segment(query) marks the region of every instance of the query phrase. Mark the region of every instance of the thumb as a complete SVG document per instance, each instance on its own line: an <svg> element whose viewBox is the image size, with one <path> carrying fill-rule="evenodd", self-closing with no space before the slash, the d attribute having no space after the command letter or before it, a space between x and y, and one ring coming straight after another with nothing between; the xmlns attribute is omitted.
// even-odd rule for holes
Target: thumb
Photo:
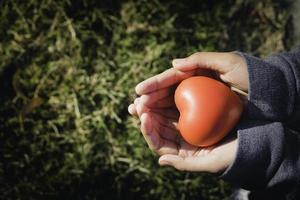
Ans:
<svg viewBox="0 0 300 200"><path fill-rule="evenodd" d="M217 160L215 161L210 157L188 157L184 158L177 155L165 154L159 158L159 164L163 166L171 166L181 171L185 171L204 172L209 172L216 173L220 171Z"/></svg>
<svg viewBox="0 0 300 200"><path fill-rule="evenodd" d="M215 71L221 74L227 73L233 69L237 63L239 63L242 58L238 54L232 53L207 52L197 52L186 58L174 59L172 62L173 67L181 71L188 71L193 70L197 68L207 69Z"/></svg>
<svg viewBox="0 0 300 200"><path fill-rule="evenodd" d="M165 166L171 166L179 170L183 171L187 170L188 172L189 166L187 166L183 158L177 155L173 155L167 154L162 156L161 156L158 161L160 165Z"/></svg>

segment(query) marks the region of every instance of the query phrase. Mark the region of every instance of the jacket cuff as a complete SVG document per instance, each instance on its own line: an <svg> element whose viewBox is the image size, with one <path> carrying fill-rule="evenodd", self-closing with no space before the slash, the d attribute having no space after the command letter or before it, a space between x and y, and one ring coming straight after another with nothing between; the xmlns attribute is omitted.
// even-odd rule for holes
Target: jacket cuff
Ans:
<svg viewBox="0 0 300 200"><path fill-rule="evenodd" d="M234 162L231 164L221 176L222 179L229 182L238 187L250 190L265 188L269 180L273 175L275 173L281 162L283 153L284 143L283 127L281 123L277 122L273 123L269 123L256 121L243 121L238 127L238 148Z"/></svg>
<svg viewBox="0 0 300 200"><path fill-rule="evenodd" d="M294 107L295 103L296 89L295 77L293 71L288 63L283 57L279 56L268 57L272 62L255 57L241 52L236 52L240 55L245 59L247 66L249 77L249 90L248 103L247 107L245 111L245 116L251 119L265 120L280 121L285 121L292 114Z"/></svg>

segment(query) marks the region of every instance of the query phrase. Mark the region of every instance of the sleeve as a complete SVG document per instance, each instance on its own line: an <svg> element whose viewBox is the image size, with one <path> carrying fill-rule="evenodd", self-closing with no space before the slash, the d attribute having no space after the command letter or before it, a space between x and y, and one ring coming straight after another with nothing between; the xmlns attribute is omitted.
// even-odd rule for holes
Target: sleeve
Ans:
<svg viewBox="0 0 300 200"><path fill-rule="evenodd" d="M263 190L267 188L280 188L281 191L290 192L294 190L299 190L300 172L300 133L297 132L286 127L280 122L272 122L248 120L243 120L243 122L238 125L238 147L236 156L234 161L220 177L239 187L250 190Z"/></svg>
<svg viewBox="0 0 300 200"><path fill-rule="evenodd" d="M300 46L289 52L273 55L264 60L244 53L239 53L246 60L249 76L249 80L250 84L249 89L249 96L248 98L249 102L245 114L250 119L268 120L273 121L294 122L294 125L300 118Z"/></svg>
<svg viewBox="0 0 300 200"><path fill-rule="evenodd" d="M249 74L249 88L248 105L244 113L243 118L237 126L238 144L238 148L235 160L220 177L239 187L250 190L264 190L272 188L276 188L283 192L289 194L299 192L300 184L300 99L300 46L290 52L273 55L264 60L243 53L239 53L246 61Z"/></svg>

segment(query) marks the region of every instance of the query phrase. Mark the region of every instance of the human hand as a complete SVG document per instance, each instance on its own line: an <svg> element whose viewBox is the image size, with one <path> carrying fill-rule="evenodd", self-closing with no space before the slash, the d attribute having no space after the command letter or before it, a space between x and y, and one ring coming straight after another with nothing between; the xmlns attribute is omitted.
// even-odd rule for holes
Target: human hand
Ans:
<svg viewBox="0 0 300 200"><path fill-rule="evenodd" d="M176 127L176 123L178 120L178 113L171 108L160 110L151 109L140 116L141 124L141 131L150 149L160 155L159 164L163 166L171 166L179 170L199 172L207 172L216 173L224 171L233 162L237 149L237 139L233 137L227 139L213 146L203 148L191 145L182 139Z"/></svg>
<svg viewBox="0 0 300 200"><path fill-rule="evenodd" d="M197 52L186 58L174 59L172 63L173 67L160 74L151 77L140 83L136 87L136 94L141 95L140 99L143 101L145 99L144 95L149 94L153 97L157 100L160 100L168 96L169 99L176 86L182 81L192 76L208 76L224 82L230 86L232 90L236 91L244 102L245 106L247 103L247 95L249 84L247 65L244 59L239 55L235 53L200 52ZM136 107L132 103L128 109L131 114L140 114L144 111L138 108L144 108L142 107Z"/></svg>
<svg viewBox="0 0 300 200"><path fill-rule="evenodd" d="M140 83L136 87L136 93L139 95L147 94L153 92L163 89L167 89L167 88L176 84L189 77L197 75L202 75L209 76L222 81L226 83L230 86L238 89L246 93L248 92L249 83L247 66L244 58L239 55L235 53L228 53L206 52L199 52L195 53L188 57L179 59L174 59L172 63L173 68L169 69L162 73L152 77Z"/></svg>
<svg viewBox="0 0 300 200"><path fill-rule="evenodd" d="M247 93L249 85L248 72L246 63L243 57L235 53L228 53L206 52L198 52L186 58L176 59L173 60L172 64L174 68L183 72L188 71L199 69L208 69L214 71L216 74L216 78L226 83L230 86L243 91Z"/></svg>
<svg viewBox="0 0 300 200"><path fill-rule="evenodd" d="M159 164L163 166L171 166L179 170L186 171L200 172L221 173L225 171L234 161L237 149L237 143L238 143L236 138L232 138L214 146L202 148L196 147L189 144L182 140L182 141L178 146L178 155L166 154L160 156L159 160Z"/></svg>
<svg viewBox="0 0 300 200"><path fill-rule="evenodd" d="M141 130L150 148L161 156L159 161L161 165L171 165L179 169L183 169L193 171L204 171L215 172L223 170L233 161L237 144L236 139L218 144L217 146L206 148L199 148L188 144L177 138L179 134L176 125L179 115L174 103L174 91L178 83L187 78L197 75L209 76L225 82L230 86L246 92L248 91L248 74L246 64L243 58L237 54L231 53L197 53L183 59L175 59L173 62L173 68L146 80L137 85L136 92L141 96L136 99L134 103L130 105L128 109L131 114L139 116L141 121ZM197 168L197 165L201 162L210 164L203 168ZM217 162L210 166L213 161Z"/></svg>

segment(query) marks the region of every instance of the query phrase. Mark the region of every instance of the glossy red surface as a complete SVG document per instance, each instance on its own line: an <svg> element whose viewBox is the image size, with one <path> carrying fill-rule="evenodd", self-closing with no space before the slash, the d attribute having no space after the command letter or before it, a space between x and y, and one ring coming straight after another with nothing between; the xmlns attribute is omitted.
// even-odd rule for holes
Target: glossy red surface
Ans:
<svg viewBox="0 0 300 200"><path fill-rule="evenodd" d="M193 145L203 147L210 146L218 142L225 137L236 124L240 117L243 110L243 105L239 97L224 84L214 79L202 76L195 76L182 81L177 88L175 92L175 103L180 113L180 119L179 117L178 127L183 138L189 143Z"/></svg>

